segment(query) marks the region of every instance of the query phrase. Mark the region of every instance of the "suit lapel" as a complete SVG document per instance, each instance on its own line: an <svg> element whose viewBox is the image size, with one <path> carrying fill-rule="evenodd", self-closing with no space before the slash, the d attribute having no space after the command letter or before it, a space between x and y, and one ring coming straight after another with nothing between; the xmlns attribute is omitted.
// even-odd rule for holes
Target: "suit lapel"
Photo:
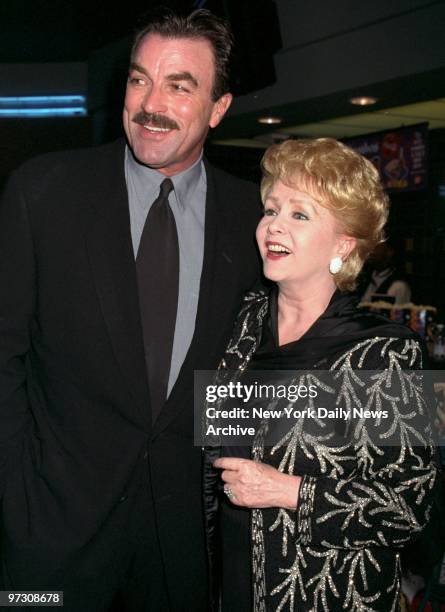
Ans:
<svg viewBox="0 0 445 612"><path fill-rule="evenodd" d="M212 305L217 296L213 294L217 289L215 281L218 262L218 246L220 235L220 226L216 221L221 218L220 202L218 197L213 174L208 163L206 163L207 190L206 205L205 233L203 267L196 321L195 332L188 355L191 360L203 350L205 349L205 344L208 340L215 322L211 316L212 310Z"/></svg>
<svg viewBox="0 0 445 612"><path fill-rule="evenodd" d="M146 429L150 428L151 422L139 307L134 257L131 240L129 211L124 169L124 141L112 145L99 160L95 173L98 182L89 192L86 209L88 215L86 229L88 251L99 300L116 359L136 406L136 416Z"/></svg>

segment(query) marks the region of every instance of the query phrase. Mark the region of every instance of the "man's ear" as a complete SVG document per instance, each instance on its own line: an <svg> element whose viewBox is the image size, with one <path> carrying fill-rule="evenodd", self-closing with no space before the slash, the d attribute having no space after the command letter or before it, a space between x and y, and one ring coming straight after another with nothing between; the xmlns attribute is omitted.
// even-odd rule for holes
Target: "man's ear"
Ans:
<svg viewBox="0 0 445 612"><path fill-rule="evenodd" d="M224 116L230 106L232 102L233 98L232 94L226 93L217 100L214 105L210 119L209 124L210 128L215 128L220 122Z"/></svg>

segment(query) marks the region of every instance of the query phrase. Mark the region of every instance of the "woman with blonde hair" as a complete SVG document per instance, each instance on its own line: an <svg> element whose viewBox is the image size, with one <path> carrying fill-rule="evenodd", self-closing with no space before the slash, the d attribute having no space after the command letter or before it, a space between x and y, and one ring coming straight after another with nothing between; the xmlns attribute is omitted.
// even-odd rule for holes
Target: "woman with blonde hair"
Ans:
<svg viewBox="0 0 445 612"><path fill-rule="evenodd" d="M317 372L327 371L338 384L333 402L338 409L356 406L368 408L370 417L349 417L343 425L325 418L299 419L291 422L273 439L277 423L263 418L249 452L236 457L228 444L206 450L207 523L214 525L215 513L220 511L222 551L222 610L335 612L340 610L387 612L397 610L400 581L399 549L419 534L427 521L436 472L427 411L416 371L422 367L423 351L420 339L406 327L358 310L351 291L365 259L382 238L389 206L376 169L368 160L334 139L292 140L270 147L263 158L262 198L265 210L256 235L266 278L273 282L272 290L247 294L217 376L217 381L235 381L256 370L299 371L299 381L313 380ZM225 495L218 496L215 474L222 478ZM242 537L247 528L246 513L250 515L250 537ZM315 402L327 398L329 384ZM378 372L374 378L365 378L368 370ZM386 418L372 416L377 407ZM298 399L299 409L310 401ZM297 406L287 399L283 406ZM217 407L223 407L227 400L221 399Z"/></svg>

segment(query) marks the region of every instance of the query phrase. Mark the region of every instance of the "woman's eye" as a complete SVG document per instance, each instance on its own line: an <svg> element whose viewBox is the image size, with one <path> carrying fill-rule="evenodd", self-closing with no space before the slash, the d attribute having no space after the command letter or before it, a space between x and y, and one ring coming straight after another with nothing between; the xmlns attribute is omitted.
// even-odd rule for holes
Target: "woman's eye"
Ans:
<svg viewBox="0 0 445 612"><path fill-rule="evenodd" d="M301 220L309 220L309 217L305 214L301 212L296 212L293 214L294 218Z"/></svg>
<svg viewBox="0 0 445 612"><path fill-rule="evenodd" d="M277 213L276 212L274 209L270 208L264 208L263 213L264 216L273 216Z"/></svg>

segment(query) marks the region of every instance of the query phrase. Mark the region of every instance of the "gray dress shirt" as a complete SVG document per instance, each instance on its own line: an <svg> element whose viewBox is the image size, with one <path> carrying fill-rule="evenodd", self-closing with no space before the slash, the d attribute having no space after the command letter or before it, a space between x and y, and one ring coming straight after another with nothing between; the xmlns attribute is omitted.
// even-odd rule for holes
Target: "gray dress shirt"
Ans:
<svg viewBox="0 0 445 612"><path fill-rule="evenodd" d="M207 186L206 175L203 162L200 158L193 166L171 178L174 188L169 197L169 203L175 218L178 236L180 261L178 305L168 389L168 394L174 385L190 345L194 333L199 295L200 282L203 263L204 244L205 208ZM159 195L160 185L166 176L161 173L137 162L127 146L125 157L125 173L129 202L130 221L133 250L136 257L145 221L151 205Z"/></svg>

